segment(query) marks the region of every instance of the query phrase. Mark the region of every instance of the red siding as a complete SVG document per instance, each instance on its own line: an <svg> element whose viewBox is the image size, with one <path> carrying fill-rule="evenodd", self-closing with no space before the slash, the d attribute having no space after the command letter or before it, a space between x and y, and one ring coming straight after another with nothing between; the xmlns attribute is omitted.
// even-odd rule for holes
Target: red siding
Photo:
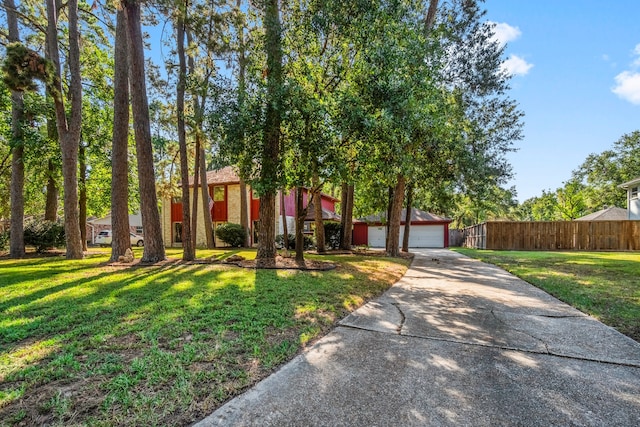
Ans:
<svg viewBox="0 0 640 427"><path fill-rule="evenodd" d="M258 199L254 199L252 195L251 194L250 207L250 215L251 221L254 221L259 220L259 212L260 200ZM253 192L250 193L253 194Z"/></svg>
<svg viewBox="0 0 640 427"><path fill-rule="evenodd" d="M295 216L295 189L292 189L289 193L284 195L284 204L285 211L287 216ZM282 210L280 213L282 214Z"/></svg>
<svg viewBox="0 0 640 427"><path fill-rule="evenodd" d="M284 196L284 203L285 211L287 216L294 216L295 212L295 189L292 189L289 193ZM323 209L330 211L335 213L335 200L326 195L321 195L321 205ZM304 188L303 191L303 206L307 207L308 197L308 189Z"/></svg>
<svg viewBox="0 0 640 427"><path fill-rule="evenodd" d="M172 202L171 205L171 221L174 222L181 222L183 214L182 209L182 203L178 203Z"/></svg>
<svg viewBox="0 0 640 427"><path fill-rule="evenodd" d="M368 225L365 223L355 223L353 226L353 232L352 237L353 245L368 245Z"/></svg>
<svg viewBox="0 0 640 427"><path fill-rule="evenodd" d="M321 207L325 209L332 212L335 212L335 201L324 196L322 196L321 199Z"/></svg>

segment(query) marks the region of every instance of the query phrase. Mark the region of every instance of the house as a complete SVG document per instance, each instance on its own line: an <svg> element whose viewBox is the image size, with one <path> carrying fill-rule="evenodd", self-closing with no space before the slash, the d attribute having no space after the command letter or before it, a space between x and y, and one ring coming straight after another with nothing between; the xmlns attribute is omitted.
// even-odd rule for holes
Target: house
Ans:
<svg viewBox="0 0 640 427"><path fill-rule="evenodd" d="M615 207L609 207L598 211L579 218L574 219L577 221L611 221L628 220L628 210L623 208Z"/></svg>
<svg viewBox="0 0 640 427"><path fill-rule="evenodd" d="M209 209L214 227L227 222L241 224L240 195L240 178L232 167L225 167L220 169L207 172L208 199ZM163 239L167 247L182 246L181 230L182 226L182 202L180 197L162 199L161 216ZM283 211L289 233L293 233L295 229L295 191L291 190L283 196L280 192L276 198L276 234L282 234L284 229L283 224ZM249 225L251 244L256 244L260 201L256 193L247 184L247 221ZM322 193L321 200L324 220L341 220L335 211L335 205L338 199ZM204 233L204 220L202 216L202 197L198 197L198 223L196 231L196 242L198 246L206 246L206 237ZM313 233L313 213L309 212L305 221L305 233ZM309 189L303 187L303 202L306 207L309 197ZM216 240L216 246L225 246L224 242ZM189 184L193 188L193 178ZM191 197L193 197L193 190L191 190Z"/></svg>
<svg viewBox="0 0 640 427"><path fill-rule="evenodd" d="M449 234L448 229L452 220L414 208L411 211L411 216L409 240L409 247L436 248L445 248L449 246L448 238ZM380 215L372 215L364 218L360 218L358 222L354 223L353 240L353 245L367 245L371 247L385 247L387 230L386 223L386 214ZM401 215L400 242L402 245L406 213L406 209L403 209Z"/></svg>
<svg viewBox="0 0 640 427"><path fill-rule="evenodd" d="M87 220L87 239L90 244L95 244L95 239L99 232L105 230L111 230L112 226L111 219L111 213L102 218L95 218ZM129 215L129 220L130 232L136 234L143 236L144 235L143 231L141 214L139 212Z"/></svg>
<svg viewBox="0 0 640 427"><path fill-rule="evenodd" d="M628 215L626 219L633 220L640 220L640 200L639 196L640 182L640 176L628 182L619 185L619 188L624 188L627 192L627 205Z"/></svg>

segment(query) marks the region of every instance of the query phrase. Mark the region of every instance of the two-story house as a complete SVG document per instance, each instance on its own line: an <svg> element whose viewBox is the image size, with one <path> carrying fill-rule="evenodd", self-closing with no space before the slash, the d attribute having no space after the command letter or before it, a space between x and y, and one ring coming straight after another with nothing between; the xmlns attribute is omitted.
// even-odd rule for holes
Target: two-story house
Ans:
<svg viewBox="0 0 640 427"><path fill-rule="evenodd" d="M240 178L231 166L217 170L207 172L207 180L209 200L207 201L214 228L218 225L227 222L241 224ZM165 245L170 247L182 245L182 202L180 198L162 199L162 222L163 238ZM283 234L283 211L285 216L289 234L294 232L295 192L292 190L283 197L280 193L276 198L276 229L278 234ZM252 245L256 242L260 200L254 191L247 185L247 217ZM340 216L335 213L335 203L339 200L322 193L321 202L323 210L323 219L327 220L340 221ZM196 233L196 241L198 246L204 246L206 242L206 237L204 233L204 220L202 216L202 198L199 188L198 197L198 223ZM310 212L305 221L305 232L310 233L312 229L313 213ZM303 193L304 206L308 201L308 189L304 188ZM193 183L191 179L191 197L193 197ZM216 245L223 246L224 242L216 241Z"/></svg>
<svg viewBox="0 0 640 427"><path fill-rule="evenodd" d="M633 220L640 220L640 199L639 195L640 183L640 176L628 182L619 185L619 187L625 189L627 192L627 203L628 219Z"/></svg>

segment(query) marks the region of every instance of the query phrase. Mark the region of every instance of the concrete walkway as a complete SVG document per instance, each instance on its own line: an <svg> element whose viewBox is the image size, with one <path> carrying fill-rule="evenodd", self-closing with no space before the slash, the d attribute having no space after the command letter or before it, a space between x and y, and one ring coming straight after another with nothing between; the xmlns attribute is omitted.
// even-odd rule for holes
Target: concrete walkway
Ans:
<svg viewBox="0 0 640 427"><path fill-rule="evenodd" d="M485 426L640 426L640 344L500 269L446 250L417 250L415 260L405 276L380 298L367 304L343 320L337 328L310 349L244 394L232 400L197 425L204 426Z"/></svg>

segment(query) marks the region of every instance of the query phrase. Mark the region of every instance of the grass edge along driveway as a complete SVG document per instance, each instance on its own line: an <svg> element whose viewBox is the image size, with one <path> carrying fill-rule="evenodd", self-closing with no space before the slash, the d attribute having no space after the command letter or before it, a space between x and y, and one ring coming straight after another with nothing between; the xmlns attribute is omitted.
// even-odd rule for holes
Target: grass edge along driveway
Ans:
<svg viewBox="0 0 640 427"><path fill-rule="evenodd" d="M348 255L324 256L320 259L337 263L337 269L324 272L281 270L254 270L216 264L174 264L132 268L106 266L108 253L89 254L84 260L70 261L57 257L16 260L0 259L0 425L187 425L206 416L230 398L240 393L292 358L307 345L328 332L342 317L383 292L403 275L408 265L408 260ZM223 256L222 251L199 251L199 256ZM181 253L168 251L168 257L179 258ZM255 256L255 252L245 251L242 256Z"/></svg>
<svg viewBox="0 0 640 427"><path fill-rule="evenodd" d="M457 252L500 267L585 313L595 317L603 323L640 342L640 253L636 252L510 251L481 250L462 248L454 248Z"/></svg>

